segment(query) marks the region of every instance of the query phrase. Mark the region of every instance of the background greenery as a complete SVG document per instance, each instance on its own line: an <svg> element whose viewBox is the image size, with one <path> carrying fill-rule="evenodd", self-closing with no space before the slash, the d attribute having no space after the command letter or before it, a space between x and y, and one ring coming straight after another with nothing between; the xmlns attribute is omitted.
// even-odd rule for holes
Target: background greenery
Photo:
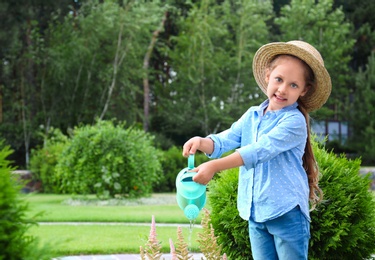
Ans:
<svg viewBox="0 0 375 260"><path fill-rule="evenodd" d="M373 1L335 0L280 0L276 1L230 0L179 1L175 0L134 1L124 0L21 1L0 0L1 27L0 40L0 134L16 152L11 156L15 166L29 169L31 149L44 146L44 137L50 134L52 129L58 129L66 135L77 126L94 124L98 120L117 120L151 133L156 136L156 142L162 150L167 150L174 145L180 146L191 136L218 132L226 128L250 106L258 104L265 98L256 85L252 75L251 64L254 53L262 45L271 41L306 40L318 48L321 52L332 78L333 86L332 95L325 107L312 115L315 119L348 122L351 138L327 144L338 152L344 152L352 156L361 156L365 165L375 164L374 146L369 140L374 131L374 85L372 53L375 40L374 28L375 24L371 10L375 8Z"/></svg>

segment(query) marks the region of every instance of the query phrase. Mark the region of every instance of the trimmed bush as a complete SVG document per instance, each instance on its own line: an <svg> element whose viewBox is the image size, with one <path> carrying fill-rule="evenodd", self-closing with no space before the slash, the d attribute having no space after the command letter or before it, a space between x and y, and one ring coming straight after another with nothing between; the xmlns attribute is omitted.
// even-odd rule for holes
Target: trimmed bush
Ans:
<svg viewBox="0 0 375 260"><path fill-rule="evenodd" d="M83 126L74 129L74 134L70 142L66 146L56 167L56 175L58 179L60 188L62 193L79 194L95 194L100 198L106 198L118 196L137 197L148 196L152 191L152 185L156 182L161 171L161 166L159 162L159 151L153 147L153 137L149 135L142 130L131 128L125 129L123 123L116 126L110 121L98 121L94 126Z"/></svg>
<svg viewBox="0 0 375 260"><path fill-rule="evenodd" d="M311 214L312 221L311 226L311 236L309 254L309 259L369 259L375 252L375 203L374 196L369 189L370 179L359 174L360 160L348 160L343 156L339 157L318 147L315 143L314 151L322 174L320 185L325 195L324 200ZM230 259L252 259L248 231L248 223L239 217L236 206L238 178L238 169L233 169L220 173L209 185L208 198L212 207L211 218L215 233L219 237L219 241L223 246L223 251L227 253Z"/></svg>

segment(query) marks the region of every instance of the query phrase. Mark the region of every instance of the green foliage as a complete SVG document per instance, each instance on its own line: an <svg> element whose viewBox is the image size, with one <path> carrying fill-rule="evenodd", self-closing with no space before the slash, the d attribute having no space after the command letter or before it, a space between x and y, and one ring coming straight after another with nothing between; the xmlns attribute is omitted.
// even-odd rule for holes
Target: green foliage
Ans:
<svg viewBox="0 0 375 260"><path fill-rule="evenodd" d="M27 235L27 232L31 225L36 223L28 219L24 216L28 208L27 204L19 198L19 193L20 189L11 173L14 169L10 166L10 162L7 158L13 151L7 146L3 146L3 141L0 141L0 147L2 147L0 151L0 260L11 260L26 259L31 260L44 259L48 259L46 256L48 251L44 249L45 256L40 256L37 246L37 242L34 237Z"/></svg>
<svg viewBox="0 0 375 260"><path fill-rule="evenodd" d="M176 73L172 74L168 83L168 91L165 95L160 96L166 85L157 93L164 102L159 102L157 113L164 127L164 131L177 136L191 136L199 134L204 135L224 129L230 125L234 117L238 118L249 105L257 103L261 97L261 92L254 82L251 72L252 57L263 41L267 43L268 35L267 21L271 18L272 10L271 1L224 1L219 5L216 1L208 0L189 3L189 11L186 16L179 15L175 22L179 30L178 35L172 36L170 41L173 45L168 54L171 66Z"/></svg>
<svg viewBox="0 0 375 260"><path fill-rule="evenodd" d="M182 156L182 148L177 148L176 146L172 146L171 148L166 151L162 151L163 157L162 155L161 161L163 172L158 181L153 187L153 191L158 192L176 192L176 177L180 171L188 166L188 162L186 158ZM206 155L199 152L195 154L195 166L197 166L204 162L208 160Z"/></svg>
<svg viewBox="0 0 375 260"><path fill-rule="evenodd" d="M187 161L182 155L182 150L174 146L171 147L171 148L163 152L163 155L161 161L163 173L160 177L159 182L154 185L153 190L156 192L161 192L174 191L176 190L175 183L176 177L180 170L187 167Z"/></svg>
<svg viewBox="0 0 375 260"><path fill-rule="evenodd" d="M367 62L367 58L373 50L373 47L375 43L375 16L373 15L373 11L375 8L375 2L371 0L365 0L361 1L353 0L335 0L335 5L342 6L346 17L355 25L354 35L356 42L354 47L352 56L353 56L351 65L356 72L360 68L365 66Z"/></svg>
<svg viewBox="0 0 375 260"><path fill-rule="evenodd" d="M82 123L89 124L99 115L133 123L142 122L143 94L140 88L144 76L143 61L154 32L164 15L168 11L165 27L158 37L149 65L150 105L151 130L163 134L179 145L185 137L218 132L225 129L251 105L257 104L265 98L254 82L251 71L252 56L260 46L271 41L301 39L310 42L320 50L333 80L333 92L326 106L317 112L317 117L345 120L351 107L349 97L362 96L360 84L354 89L351 67L356 69L364 65L375 40L373 12L374 1L337 0L271 1L232 0L176 1L101 1L67 1L58 0L44 2L42 6L36 1L9 3L2 1L0 11L4 18L0 22L4 30L0 32L1 49L0 88L3 109L0 133L16 151L17 164L27 166L28 151L39 142L36 134L39 124L52 124L64 130ZM365 134L357 130L358 149L364 162L373 163L374 145L368 143L365 150L361 144L371 139L375 126L368 123ZM361 117L363 109L353 109L353 117ZM346 18L355 23L354 27ZM272 4L276 6L274 14ZM170 143L164 145L169 149Z"/></svg>
<svg viewBox="0 0 375 260"><path fill-rule="evenodd" d="M88 125L74 128L74 135L62 153L59 161L56 167L56 174L62 193L91 194L96 194L100 197L113 197L117 195L132 197L148 196L152 191L152 184L156 181L161 170L159 159L159 153L153 146L152 142L153 138L142 130L132 128L124 129L124 125L121 124L116 126L110 121L98 121L94 126Z"/></svg>
<svg viewBox="0 0 375 260"><path fill-rule="evenodd" d="M372 52L368 59L368 64L364 70L360 69L355 78L355 84L356 90L353 102L350 107L352 110L351 117L352 127L354 134L350 139L350 145L362 155L362 160L365 165L375 165L375 119L373 115L375 114L375 96L374 92L375 88L375 52Z"/></svg>
<svg viewBox="0 0 375 260"><path fill-rule="evenodd" d="M320 50L333 80L333 91L326 107L318 112L320 117L331 117L327 110L332 107L339 120L346 116L352 86L350 68L365 64L375 38L372 11L373 1L333 0L254 1L250 0L159 1L67 1L57 0L40 3L36 1L9 3L2 1L0 10L2 30L0 34L0 61L0 88L3 110L0 131L16 151L17 164L27 166L25 153L39 142L36 133L39 125L53 124L64 130L82 123L88 124L101 114L103 119L114 118L134 124L141 121L144 94L140 89L144 75L143 61L154 32L167 11L167 21L156 42L149 65L150 105L151 130L163 134L179 145L185 137L218 132L225 129L251 105L258 104L265 98L252 77L251 68L253 55L260 46L271 41L301 39L310 42ZM361 139L366 141L375 126L370 125L366 136ZM355 28L345 19L345 15L355 23ZM351 54L355 54L352 61L348 66ZM354 110L359 117L362 111ZM272 3L277 7L273 13ZM358 39L354 47L354 37Z"/></svg>
<svg viewBox="0 0 375 260"><path fill-rule="evenodd" d="M3 29L0 33L0 43L2 47L0 51L0 82L1 104L6 112L1 114L0 132L17 151L26 155L16 153L17 157L22 157L23 166L28 168L27 154L32 146L36 145L38 128L40 124L57 126L64 130L82 123L92 123L97 116L104 115L100 118L118 118L123 121L134 122L139 118L141 101L143 96L139 89L142 82L142 62L153 32L157 28L164 13L164 8L159 1L67 1L58 0L41 4L33 2L9 3L2 1L0 5L1 18L6 13L6 18L0 20Z"/></svg>
<svg viewBox="0 0 375 260"><path fill-rule="evenodd" d="M336 157L333 153L329 153L322 149L315 147L314 151L320 168L323 175L321 180L320 185L324 193L324 202L319 205L317 209L311 213L312 221L311 228L310 259L329 259L329 256L335 255L339 259L368 259L375 251L375 200L370 190L369 192L370 178L359 175L360 163L360 159L352 160L347 160L344 156Z"/></svg>
<svg viewBox="0 0 375 260"><path fill-rule="evenodd" d="M150 134L151 134L155 137L154 142L156 148L162 150L167 150L171 148L174 144L173 140L172 140L164 135L162 132L150 132Z"/></svg>
<svg viewBox="0 0 375 260"><path fill-rule="evenodd" d="M60 156L68 140L68 137L62 134L60 130L53 128L49 130L48 136L44 136L44 146L40 149L33 149L31 152L30 169L33 174L33 179L37 181L42 181L42 186L43 192L48 193L59 193L59 188L57 185L55 174L55 168L58 162Z"/></svg>
<svg viewBox="0 0 375 260"><path fill-rule="evenodd" d="M309 259L332 259L332 255L337 259L368 259L375 251L375 202L374 197L369 189L370 179L359 174L360 160L348 160L342 156L338 157L314 145L314 152L322 174L320 185L325 195L324 202L318 205L317 209L311 212L312 221L311 228L311 236L309 254ZM220 173L209 185L209 198L212 209L211 219L216 233L220 238L220 242L223 246L223 250L232 259L250 259L251 252L248 233L247 222L239 218L236 206L236 201L238 174L237 168Z"/></svg>
<svg viewBox="0 0 375 260"><path fill-rule="evenodd" d="M105 106L111 101L104 118L118 118L123 121L134 123L139 114L139 105L142 95L139 91L139 87L142 83L142 62L154 30L157 28L163 15L163 10L158 1L140 1L125 1L122 5L115 1L87 1L83 3L76 15L70 14L66 15L63 21L57 20L51 20L46 35L48 42L43 79L49 87L44 89L41 98L51 120L56 125L60 125L64 128L82 123L91 123L94 118L102 114Z"/></svg>

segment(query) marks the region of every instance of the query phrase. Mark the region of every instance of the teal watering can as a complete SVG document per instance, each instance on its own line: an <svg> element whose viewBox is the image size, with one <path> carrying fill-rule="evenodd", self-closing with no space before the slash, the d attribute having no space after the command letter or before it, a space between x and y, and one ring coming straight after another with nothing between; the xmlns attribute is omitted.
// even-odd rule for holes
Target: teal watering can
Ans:
<svg viewBox="0 0 375 260"><path fill-rule="evenodd" d="M176 188L177 192L176 196L179 207L184 211L184 215L190 220L195 220L198 216L201 209L205 206L206 202L206 186L193 181L193 176L197 173L188 171L194 168L194 155L190 155L188 158L188 167L180 171L176 178Z"/></svg>

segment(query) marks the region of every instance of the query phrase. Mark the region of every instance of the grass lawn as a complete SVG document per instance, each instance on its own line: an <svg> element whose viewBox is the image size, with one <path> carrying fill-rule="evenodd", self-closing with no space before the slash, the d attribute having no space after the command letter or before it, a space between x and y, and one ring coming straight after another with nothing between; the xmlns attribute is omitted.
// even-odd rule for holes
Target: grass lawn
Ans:
<svg viewBox="0 0 375 260"><path fill-rule="evenodd" d="M31 228L30 233L39 238L42 244L46 244L51 246L53 253L56 257L61 256L88 254L122 254L126 253L139 254L139 250L140 246L145 246L150 232L150 227L146 226L100 225L79 225L75 226L71 225L39 225L41 226ZM163 253L169 253L169 239L171 239L176 247L177 243L177 227L161 227L156 225L157 238L161 243ZM189 251L198 251L197 234L202 230L196 227L192 229L192 234L189 242L189 227L181 227L184 236L184 240L189 246Z"/></svg>
<svg viewBox="0 0 375 260"><path fill-rule="evenodd" d="M29 194L23 196L29 205L28 217L34 216L39 225L30 229L29 234L39 238L42 244L52 245L53 253L58 256L89 254L139 253L139 247L146 244L150 230L152 215L155 215L157 239L162 243L162 253L169 253L169 238L177 245L177 225L190 223L176 203L174 194L155 194L150 198L134 200L125 199L101 201L92 196L81 196L42 194ZM197 235L200 231L200 227L194 227L190 236L190 228L182 226L184 241L188 244L191 251L198 251ZM82 223L78 225L65 224L56 222L107 222L95 225ZM177 224L173 226L165 226L160 223L171 223ZM128 225L137 222L145 225ZM200 216L195 222L200 224ZM54 222L56 223L43 223L44 222ZM117 222L116 224L108 222Z"/></svg>

